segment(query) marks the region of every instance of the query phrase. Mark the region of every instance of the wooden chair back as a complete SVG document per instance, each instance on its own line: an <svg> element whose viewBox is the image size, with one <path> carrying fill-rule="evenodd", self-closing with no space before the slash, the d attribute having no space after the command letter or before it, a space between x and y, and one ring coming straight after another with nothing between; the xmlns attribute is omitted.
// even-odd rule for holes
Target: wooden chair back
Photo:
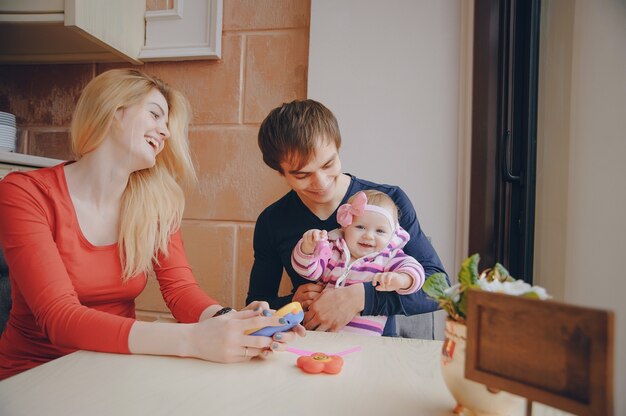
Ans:
<svg viewBox="0 0 626 416"><path fill-rule="evenodd" d="M466 378L527 398L530 402L535 401L575 414L613 416L613 312L561 303L472 290L468 295L467 326L467 350L465 373Z"/></svg>

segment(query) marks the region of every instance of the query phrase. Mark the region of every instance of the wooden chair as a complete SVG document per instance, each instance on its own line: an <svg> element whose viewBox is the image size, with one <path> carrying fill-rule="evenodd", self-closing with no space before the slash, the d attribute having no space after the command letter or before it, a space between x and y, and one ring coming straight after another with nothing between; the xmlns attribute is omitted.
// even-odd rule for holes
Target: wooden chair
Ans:
<svg viewBox="0 0 626 416"><path fill-rule="evenodd" d="M527 414L532 413L532 401L536 401L561 410L580 415L592 415L613 416L613 312L575 306L557 302L532 299L472 290L468 296L467 345L465 377L493 388L504 390L528 399Z"/></svg>

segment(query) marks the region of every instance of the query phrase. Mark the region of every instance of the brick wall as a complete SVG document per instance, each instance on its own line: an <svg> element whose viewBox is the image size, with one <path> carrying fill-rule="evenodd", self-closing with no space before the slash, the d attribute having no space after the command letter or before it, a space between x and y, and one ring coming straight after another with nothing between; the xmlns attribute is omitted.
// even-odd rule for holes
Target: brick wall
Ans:
<svg viewBox="0 0 626 416"><path fill-rule="evenodd" d="M200 184L194 189L187 189L187 205L183 227L183 235L188 256L196 277L204 289L223 304L240 307L244 304L253 257L252 238L256 217L264 207L285 193L287 188L280 176L263 164L256 142L259 124L270 110L283 102L306 97L310 0L224 0L222 60L146 63L141 69L164 80L185 93L193 108L193 119L190 131L190 140ZM0 111L16 113L23 152L62 159L70 158L68 130L72 112L81 90L94 76L110 68L129 66L125 64L73 64L69 65L0 65ZM163 316L167 310L161 298L156 282L151 281L137 303L140 318L147 319ZM167 2L147 0L148 9L154 9ZM281 291L290 290L285 281Z"/></svg>

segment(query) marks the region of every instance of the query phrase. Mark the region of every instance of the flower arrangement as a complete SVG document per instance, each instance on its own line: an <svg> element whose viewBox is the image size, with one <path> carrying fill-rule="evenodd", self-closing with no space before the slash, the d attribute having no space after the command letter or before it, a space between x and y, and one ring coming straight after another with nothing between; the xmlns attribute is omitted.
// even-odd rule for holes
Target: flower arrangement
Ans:
<svg viewBox="0 0 626 416"><path fill-rule="evenodd" d="M546 299L550 298L545 289L539 286L533 286L521 280L517 280L510 276L508 270L498 263L493 267L478 274L478 265L480 257L477 253L463 260L458 277L460 282L452 286L448 284L445 273L436 273L431 275L423 285L423 289L426 294L437 301L442 309L446 311L450 319L461 323L465 323L467 307L467 294L470 289L501 293L517 296L522 296L540 299Z"/></svg>

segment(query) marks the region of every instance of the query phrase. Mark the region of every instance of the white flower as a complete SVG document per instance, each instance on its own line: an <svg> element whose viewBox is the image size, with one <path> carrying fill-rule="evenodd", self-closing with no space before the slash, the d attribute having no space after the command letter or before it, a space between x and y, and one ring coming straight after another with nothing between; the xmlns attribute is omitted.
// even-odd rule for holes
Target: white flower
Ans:
<svg viewBox="0 0 626 416"><path fill-rule="evenodd" d="M461 285L460 283L456 283L456 284L448 288L444 291L445 296L451 299L455 303L459 302L460 298L460 291Z"/></svg>
<svg viewBox="0 0 626 416"><path fill-rule="evenodd" d="M539 299L543 300L550 299L551 297L547 292L545 288L538 286L533 286L532 289L533 292L537 295Z"/></svg>
<svg viewBox="0 0 626 416"><path fill-rule="evenodd" d="M505 282L501 282L498 280L489 281L486 279L478 279L477 282L481 290L490 292L501 293L517 296L525 295L533 292L538 298L543 300L550 298L544 288L539 286L532 286L522 280L509 281Z"/></svg>

